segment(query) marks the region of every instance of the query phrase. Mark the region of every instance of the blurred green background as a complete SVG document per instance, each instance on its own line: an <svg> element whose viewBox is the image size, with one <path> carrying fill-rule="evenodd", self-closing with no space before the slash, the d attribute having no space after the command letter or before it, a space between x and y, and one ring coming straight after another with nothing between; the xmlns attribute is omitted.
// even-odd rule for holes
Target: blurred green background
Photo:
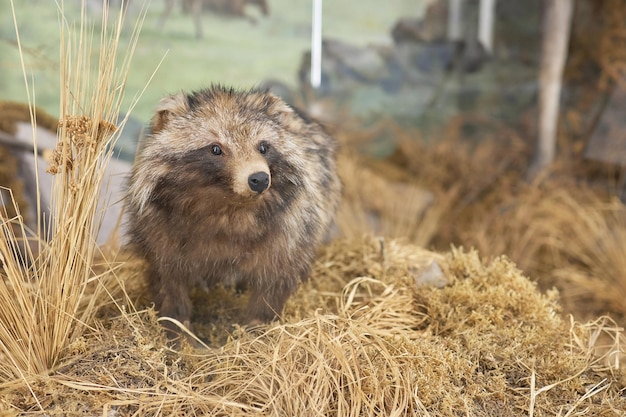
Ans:
<svg viewBox="0 0 626 417"><path fill-rule="evenodd" d="M268 0L270 11L269 16L262 16L258 8L248 4L245 12L257 21L222 16L212 13L202 13L204 39L196 39L192 17L184 13L178 3L163 30L157 29L157 22L165 7L165 0L152 0L149 4L129 76L124 112L134 95L144 87L162 59L165 59L132 114L141 121L148 121L155 103L164 95L181 90L197 89L212 83L221 83L242 87L254 86L268 79L278 80L290 86L297 85L297 73L304 53L310 48L312 0ZM59 114L59 16L57 3L52 0L15 0L15 13L25 57L28 76L34 82L37 104L55 116ZM392 43L390 31L394 23L403 16L420 16L428 0L385 0L332 1L326 0L323 9L323 37L338 38L355 45L364 46L372 43L384 45ZM27 98L19 57L10 0L2 0L0 6L0 99L25 102ZM128 13L124 37L129 37L136 20L140 16L143 1L133 0ZM65 0L66 15L80 18L80 0ZM101 15L95 6L99 1L92 1L87 11L97 25Z"/></svg>

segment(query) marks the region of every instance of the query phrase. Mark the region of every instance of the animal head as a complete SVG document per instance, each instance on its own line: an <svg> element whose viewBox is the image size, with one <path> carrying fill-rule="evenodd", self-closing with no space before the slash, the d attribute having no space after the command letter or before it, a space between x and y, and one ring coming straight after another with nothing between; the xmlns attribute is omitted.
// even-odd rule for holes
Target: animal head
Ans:
<svg viewBox="0 0 626 417"><path fill-rule="evenodd" d="M215 86L190 94L181 93L162 99L152 120L152 134L145 142L137 156L137 162L130 188L131 199L142 211L148 202L154 199L160 185L177 188L185 187L211 191L211 195L241 203L260 198L265 194L282 193L289 187L304 185L307 180L298 175L317 148L314 138L310 143L297 138L308 123L279 98L271 94L253 91L241 93L231 89Z"/></svg>

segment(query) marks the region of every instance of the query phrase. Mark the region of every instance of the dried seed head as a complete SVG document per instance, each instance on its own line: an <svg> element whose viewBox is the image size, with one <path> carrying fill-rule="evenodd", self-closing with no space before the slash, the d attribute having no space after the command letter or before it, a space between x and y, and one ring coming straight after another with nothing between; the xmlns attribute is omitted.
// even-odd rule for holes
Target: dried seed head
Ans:
<svg viewBox="0 0 626 417"><path fill-rule="evenodd" d="M71 143L79 149L87 144L97 144L101 142L117 130L116 126L107 121L99 120L95 126L93 120L86 116L69 116L59 122L59 127L65 127L65 132Z"/></svg>
<svg viewBox="0 0 626 417"><path fill-rule="evenodd" d="M86 116L67 116L66 118L59 121L59 126L68 141L62 141L58 143L56 148L53 152L47 172L54 175L60 172L64 166L67 170L72 170L77 154L88 145L93 149L116 131L117 127L110 122L101 120L95 126L92 119ZM66 142L69 146L65 146Z"/></svg>

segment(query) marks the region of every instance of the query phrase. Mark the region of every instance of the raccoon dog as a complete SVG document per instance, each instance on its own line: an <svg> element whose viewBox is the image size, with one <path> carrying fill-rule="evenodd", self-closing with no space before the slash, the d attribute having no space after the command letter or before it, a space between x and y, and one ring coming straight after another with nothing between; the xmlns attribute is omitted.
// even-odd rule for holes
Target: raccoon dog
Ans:
<svg viewBox="0 0 626 417"><path fill-rule="evenodd" d="M250 288L247 316L249 322L268 322L279 316L286 301L309 272L317 247L326 235L340 200L340 182L337 175L335 161L337 143L320 125L301 114L272 94L256 90L237 91L220 85L188 94L182 93L162 99L151 122L151 134L140 144L130 181L127 203L130 243L149 263L149 283L159 313L188 324L193 310L188 291L195 286L210 287L217 284Z"/></svg>

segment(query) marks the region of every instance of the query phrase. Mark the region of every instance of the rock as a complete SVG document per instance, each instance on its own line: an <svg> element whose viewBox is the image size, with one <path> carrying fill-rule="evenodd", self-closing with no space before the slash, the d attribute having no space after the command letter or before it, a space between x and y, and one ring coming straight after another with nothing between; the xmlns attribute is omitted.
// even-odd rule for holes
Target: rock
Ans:
<svg viewBox="0 0 626 417"><path fill-rule="evenodd" d="M424 75L428 76L433 75L438 76L442 74L451 66L454 55L454 46L448 42L436 42L438 43L408 44L398 45L395 49L394 58L400 65L404 71L404 75L409 81L416 78L422 80Z"/></svg>
<svg viewBox="0 0 626 417"><path fill-rule="evenodd" d="M372 48L363 48L352 45L345 42L333 39L327 39L322 43L323 60L337 63L337 67L346 77L350 77L363 82L375 82L380 79L386 70L386 65L384 60L376 50Z"/></svg>
<svg viewBox="0 0 626 417"><path fill-rule="evenodd" d="M540 0L529 0L528 5L517 2L497 2L496 11L494 54L490 56L477 39L479 1L467 0L464 5L462 38L455 42L447 40L448 0L434 0L427 9L424 18L404 18L397 21L390 33L394 41L392 45L360 47L335 39L326 39L323 44L321 87L313 91L310 87L310 52L304 55L300 71L300 78L302 89L346 105L352 114L372 120L378 117L392 117L404 124L419 128L438 125L463 112L475 112L478 108L483 113L507 122L516 122L521 114L535 104L537 89L537 71L532 59L524 58L518 51L520 42L532 49L528 54L537 54L539 34Z"/></svg>
<svg viewBox="0 0 626 417"><path fill-rule="evenodd" d="M414 279L416 286L429 286L437 288L443 288L448 284L448 280L436 260L432 260L426 267L419 269L410 267L409 272Z"/></svg>
<svg viewBox="0 0 626 417"><path fill-rule="evenodd" d="M447 31L448 9L447 0L439 0L431 3L426 10L423 18L403 18L398 21L392 29L391 34L395 44L422 42L430 43L431 42L443 42L447 40Z"/></svg>
<svg viewBox="0 0 626 417"><path fill-rule="evenodd" d="M386 61L376 49L359 47L334 39L325 39L322 44L322 93L332 93L350 90L359 85L376 83L386 76L387 70ZM306 85L310 84L310 70L311 60L310 51L303 55L299 72L300 82Z"/></svg>
<svg viewBox="0 0 626 417"><path fill-rule="evenodd" d="M130 173L132 167L130 163L113 158L108 165L102 187L101 195L98 205L98 210L104 210L102 225L97 236L97 242L102 245L110 238L120 222L126 186L126 180ZM20 162L20 172L25 184L24 194L30 201L28 207L36 208L37 189L36 174L39 178L39 191L42 210L45 218L44 225L49 223L51 197L52 195L53 176L45 172L49 164L43 157L38 157L37 170L35 170L35 158L31 152L21 152L19 156ZM56 134L39 127L37 127L37 141L39 147L50 150L56 147ZM18 123L15 138L23 143L32 144L33 140L32 129L30 123ZM29 218L36 219L35 213Z"/></svg>
<svg viewBox="0 0 626 417"><path fill-rule="evenodd" d="M395 44L400 44L408 42L412 43L424 40L421 33L422 31L423 23L422 19L416 18L402 18L393 27L391 32L392 38Z"/></svg>

